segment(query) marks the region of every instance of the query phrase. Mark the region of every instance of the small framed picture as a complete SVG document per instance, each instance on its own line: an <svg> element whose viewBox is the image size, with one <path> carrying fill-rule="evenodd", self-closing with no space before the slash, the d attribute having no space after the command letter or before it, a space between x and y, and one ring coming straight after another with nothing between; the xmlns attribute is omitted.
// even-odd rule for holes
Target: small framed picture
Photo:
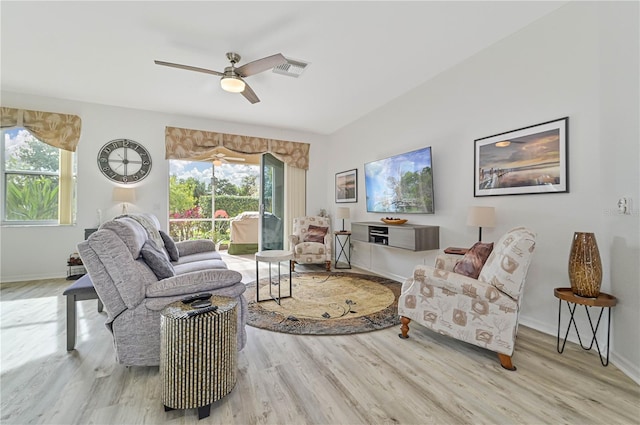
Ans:
<svg viewBox="0 0 640 425"><path fill-rule="evenodd" d="M336 173L335 182L335 195L336 203L353 203L357 202L357 169L353 169L347 171Z"/></svg>
<svg viewBox="0 0 640 425"><path fill-rule="evenodd" d="M474 165L474 197L525 194L560 193L569 192L568 177L568 117L563 118L475 140Z"/></svg>

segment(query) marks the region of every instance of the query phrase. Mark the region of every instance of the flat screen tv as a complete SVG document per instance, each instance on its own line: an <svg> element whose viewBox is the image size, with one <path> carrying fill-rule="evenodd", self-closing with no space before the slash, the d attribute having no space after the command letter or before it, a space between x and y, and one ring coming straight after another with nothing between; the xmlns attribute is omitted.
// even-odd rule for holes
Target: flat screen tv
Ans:
<svg viewBox="0 0 640 425"><path fill-rule="evenodd" d="M384 213L411 213L434 214L434 208L432 162L431 147L424 148L364 164L366 200L367 212Z"/></svg>

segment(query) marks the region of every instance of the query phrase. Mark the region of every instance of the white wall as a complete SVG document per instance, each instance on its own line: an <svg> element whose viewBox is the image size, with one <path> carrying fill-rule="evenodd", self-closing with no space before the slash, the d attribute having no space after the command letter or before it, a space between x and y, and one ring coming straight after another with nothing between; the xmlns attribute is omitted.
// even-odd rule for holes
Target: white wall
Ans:
<svg viewBox="0 0 640 425"><path fill-rule="evenodd" d="M77 225L67 226L1 227L0 250L0 281L5 282L66 276L66 260L71 253L75 252L77 243L84 239L84 229L98 226L97 210L101 208L104 222L120 213L121 204L112 203L112 188L116 185L103 176L97 166L97 154L99 149L110 140L117 138L128 138L139 142L149 150L153 163L149 176L135 186L137 199L134 205L129 207L130 212L151 212L157 215L166 229L167 224L169 163L165 158L165 125L311 143L310 169L307 176L308 190L307 210L313 212L326 207L323 203L327 189L323 183L326 179L326 137L308 133L178 116L57 99L7 92L2 92L2 105L20 108L76 114L82 118L82 131L77 151L78 159L78 202Z"/></svg>
<svg viewBox="0 0 640 425"><path fill-rule="evenodd" d="M638 204L640 200L638 130L638 3L581 2L568 5L490 47L413 91L402 96L332 135L332 159L326 184L333 185L333 173L358 167L358 203L351 205L353 221L378 220L384 215L366 213L363 163L426 146L432 146L436 215L406 215L412 223L440 225L440 246L470 246L477 238L477 229L464 225L469 205L495 206L497 216L497 228L483 230L483 241L497 240L506 230L522 224L538 233L535 256L530 269L523 299L521 323L554 335L557 329L558 300L552 295L554 287L569 286L567 273L568 255L574 231L595 232L605 268L602 290L618 296L621 304L613 310L612 362L640 382L639 315L639 257ZM569 116L569 193L473 198L474 139L559 118ZM352 263L400 280L410 275L415 264L432 264L436 251L418 253L354 242ZM614 211L619 196L633 197L633 215L620 216ZM584 315L579 318L582 333L586 325ZM606 345L605 333L599 332L601 343Z"/></svg>
<svg viewBox="0 0 640 425"><path fill-rule="evenodd" d="M640 49L640 29L638 24L640 5L636 2L624 7L599 7L598 27L600 63L600 132L599 159L602 163L602 180L601 199L603 206L601 212L604 226L609 236L600 242L600 250L609 253L609 263L604 263L606 269L610 270L610 290L620 301L614 310L613 335L613 360L617 366L633 372L637 382L640 368L640 339L638 329L640 322L640 248L638 241L640 233L640 93L640 59L638 53ZM631 197L632 215L620 216L614 206L618 199L623 196Z"/></svg>

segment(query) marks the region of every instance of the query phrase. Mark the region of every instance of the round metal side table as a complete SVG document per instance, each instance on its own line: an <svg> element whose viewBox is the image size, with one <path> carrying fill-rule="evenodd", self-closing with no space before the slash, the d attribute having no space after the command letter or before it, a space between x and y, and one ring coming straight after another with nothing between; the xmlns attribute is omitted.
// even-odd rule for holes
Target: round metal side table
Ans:
<svg viewBox="0 0 640 425"><path fill-rule="evenodd" d="M558 318L557 351L561 354L564 350L568 335L572 324L577 336L580 346L585 350L591 350L595 342L602 366L607 366L609 362L609 349L611 314L611 308L617 304L617 298L611 295L601 292L598 297L592 298L582 297L574 294L571 288L554 288L554 296L559 299ZM578 305L583 305L585 310L592 333L591 343L587 346L583 345L574 316L575 311ZM596 336L605 307L608 312L606 357L603 357L601 349ZM560 334L562 302L564 300L570 313L570 317L562 345L560 347ZM590 312L590 307L599 307L600 311L596 323L594 327Z"/></svg>
<svg viewBox="0 0 640 425"><path fill-rule="evenodd" d="M292 272L289 264L289 293L284 296L281 293L281 284L280 262L285 261L291 261L294 257L293 252L281 250L268 250L255 253L256 267L256 302L269 301L271 298L279 304L283 298L288 298L292 296ZM259 272L259 263L260 261L269 263L269 291L270 299L265 299L261 300L259 292L260 285ZM272 271L271 267L274 262L278 264L278 280L276 281L272 279ZM278 290L277 297L272 290L273 286L277 286Z"/></svg>

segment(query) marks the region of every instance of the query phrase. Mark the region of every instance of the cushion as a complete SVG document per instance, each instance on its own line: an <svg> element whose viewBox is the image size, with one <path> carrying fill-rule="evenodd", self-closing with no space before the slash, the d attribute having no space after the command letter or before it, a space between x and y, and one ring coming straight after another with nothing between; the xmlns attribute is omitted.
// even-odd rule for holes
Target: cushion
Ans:
<svg viewBox="0 0 640 425"><path fill-rule="evenodd" d="M459 274L467 276L472 278L477 279L486 261L493 249L493 243L488 243L476 242L469 250L460 261L458 261L454 267L453 272Z"/></svg>
<svg viewBox="0 0 640 425"><path fill-rule="evenodd" d="M303 242L313 242L324 243L324 238L328 230L328 227L322 227L313 225L309 225L308 230L304 237Z"/></svg>
<svg viewBox="0 0 640 425"><path fill-rule="evenodd" d="M178 249L174 241L168 234L161 230L159 230L160 235L164 243L165 248L167 251L172 262L173 261L178 261L179 255Z"/></svg>
<svg viewBox="0 0 640 425"><path fill-rule="evenodd" d="M140 252L143 259L159 280L174 276L175 276L175 271L168 258L167 255L156 243L149 239L143 246Z"/></svg>

